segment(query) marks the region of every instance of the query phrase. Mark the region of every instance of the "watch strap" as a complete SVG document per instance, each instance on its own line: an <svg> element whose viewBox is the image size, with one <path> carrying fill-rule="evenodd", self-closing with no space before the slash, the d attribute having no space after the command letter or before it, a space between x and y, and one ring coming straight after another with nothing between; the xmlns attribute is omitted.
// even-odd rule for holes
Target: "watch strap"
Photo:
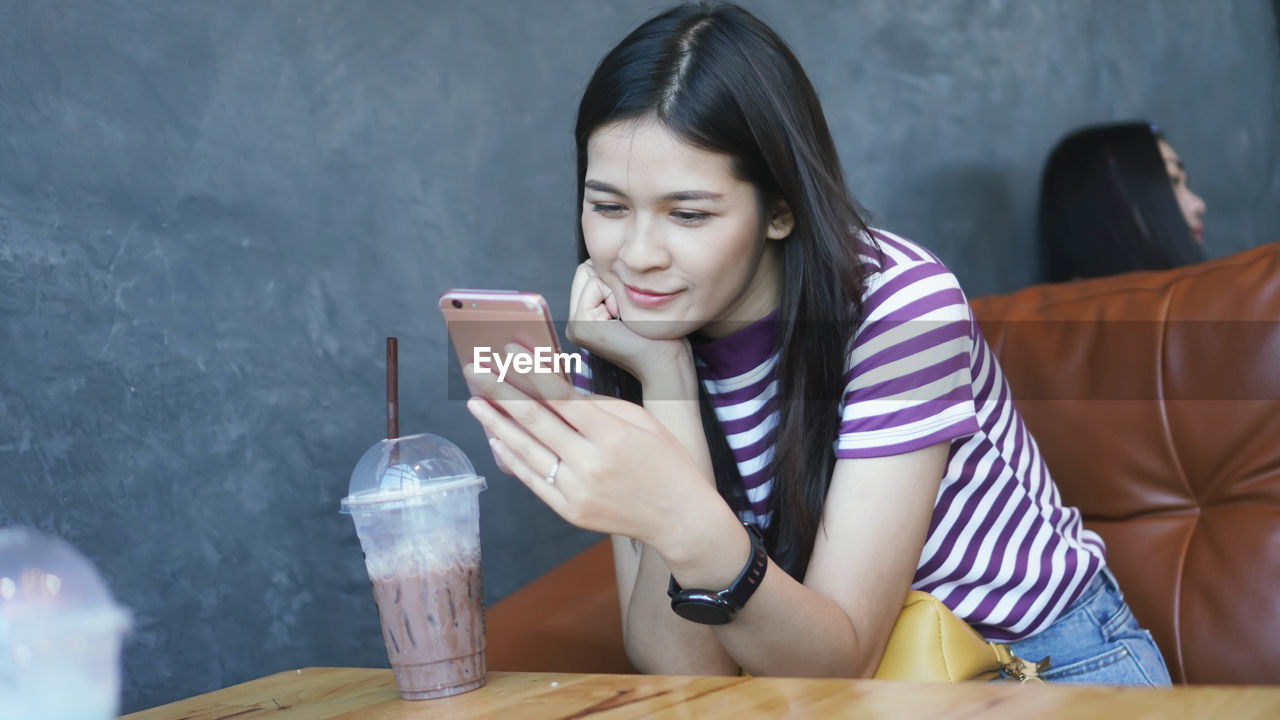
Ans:
<svg viewBox="0 0 1280 720"><path fill-rule="evenodd" d="M753 523L742 523L750 536L752 550L751 555L743 569L729 587L719 591L703 589L683 589L672 575L669 582L668 595L671 599L673 610L680 612L677 606L686 603L713 603L729 611L731 616L743 607L761 583L768 565L768 557L763 538L759 530Z"/></svg>

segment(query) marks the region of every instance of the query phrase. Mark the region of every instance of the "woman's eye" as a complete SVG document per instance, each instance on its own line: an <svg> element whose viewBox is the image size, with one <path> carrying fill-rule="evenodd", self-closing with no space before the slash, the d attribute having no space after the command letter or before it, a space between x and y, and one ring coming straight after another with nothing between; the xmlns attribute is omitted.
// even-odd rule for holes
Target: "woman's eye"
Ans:
<svg viewBox="0 0 1280 720"><path fill-rule="evenodd" d="M605 216L617 216L622 214L624 208L620 205L612 204L592 203L592 211Z"/></svg>
<svg viewBox="0 0 1280 720"><path fill-rule="evenodd" d="M710 217L708 213L702 213L686 211L674 211L670 215L681 223L688 224L696 224Z"/></svg>

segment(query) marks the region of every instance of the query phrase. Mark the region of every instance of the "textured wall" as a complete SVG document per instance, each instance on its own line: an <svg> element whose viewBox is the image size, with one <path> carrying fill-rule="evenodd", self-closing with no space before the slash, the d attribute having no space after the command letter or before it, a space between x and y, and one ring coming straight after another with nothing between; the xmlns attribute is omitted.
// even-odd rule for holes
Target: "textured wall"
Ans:
<svg viewBox="0 0 1280 720"><path fill-rule="evenodd" d="M571 129L578 94L603 52L662 3L388 2L0 2L0 524L25 523L64 537L89 555L137 620L125 652L125 710L137 709L294 666L386 664L353 530L336 509L353 463L382 430L381 338L401 336L403 431L436 431L456 439L491 479L482 508L487 598L497 599L594 539L560 522L513 481L496 473L462 404L446 400L446 339L432 300L446 286L493 286L540 290L562 315L574 264ZM791 42L821 92L852 186L880 223L931 246L950 262L972 295L1014 289L1033 280L1035 187L1042 159L1057 137L1076 124L1142 115L1165 127L1208 205L1206 240L1213 256L1280 238L1280 64L1273 7L1269 0L1109 2L1105 0L844 2L749 2Z"/></svg>

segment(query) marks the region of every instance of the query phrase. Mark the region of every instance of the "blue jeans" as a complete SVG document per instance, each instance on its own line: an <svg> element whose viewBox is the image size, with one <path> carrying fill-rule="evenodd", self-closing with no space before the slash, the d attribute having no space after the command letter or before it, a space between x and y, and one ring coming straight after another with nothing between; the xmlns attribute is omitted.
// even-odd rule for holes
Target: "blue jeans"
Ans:
<svg viewBox="0 0 1280 720"><path fill-rule="evenodd" d="M1132 614L1110 570L1103 567L1082 594L1067 611L1046 629L1036 635L1009 644L1013 654L1033 664L1048 655L1051 659L1050 668L1040 677L1049 682L1169 686L1171 680L1161 653L1148 631L1141 628Z"/></svg>

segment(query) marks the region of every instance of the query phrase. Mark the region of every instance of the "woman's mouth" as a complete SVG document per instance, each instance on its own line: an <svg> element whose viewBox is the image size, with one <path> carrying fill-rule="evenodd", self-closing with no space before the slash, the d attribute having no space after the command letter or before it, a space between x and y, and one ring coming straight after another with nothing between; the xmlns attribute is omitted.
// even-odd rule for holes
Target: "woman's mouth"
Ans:
<svg viewBox="0 0 1280 720"><path fill-rule="evenodd" d="M1196 226L1192 228L1192 233L1194 241L1198 244L1203 244L1203 226Z"/></svg>
<svg viewBox="0 0 1280 720"><path fill-rule="evenodd" d="M664 293L648 290L644 290L628 285L624 284L629 298L635 305L646 308L652 308L660 306L674 299L681 291L669 293Z"/></svg>

